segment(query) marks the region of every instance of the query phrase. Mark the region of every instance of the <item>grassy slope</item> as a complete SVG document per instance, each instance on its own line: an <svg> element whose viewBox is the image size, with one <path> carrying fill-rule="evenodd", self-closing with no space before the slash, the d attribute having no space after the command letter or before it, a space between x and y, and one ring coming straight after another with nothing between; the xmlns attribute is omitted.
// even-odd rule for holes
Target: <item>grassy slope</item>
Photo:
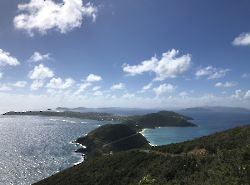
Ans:
<svg viewBox="0 0 250 185"><path fill-rule="evenodd" d="M66 170L36 184L37 185L76 185L80 184L85 185L132 185L153 184L194 185L219 185L223 184L232 185L241 184L245 185L250 184L250 126L247 126L234 129L182 143L152 148L151 150L144 150L140 149L131 151L117 153L113 155L95 158ZM204 156L195 151L205 151Z"/></svg>

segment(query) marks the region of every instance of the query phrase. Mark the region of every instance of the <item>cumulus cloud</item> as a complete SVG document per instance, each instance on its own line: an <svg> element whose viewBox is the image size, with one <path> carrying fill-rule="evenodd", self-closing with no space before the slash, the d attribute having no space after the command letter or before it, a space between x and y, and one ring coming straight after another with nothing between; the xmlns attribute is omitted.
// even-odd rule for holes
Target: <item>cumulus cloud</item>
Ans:
<svg viewBox="0 0 250 185"><path fill-rule="evenodd" d="M97 90L101 89L101 86L96 86L92 88L93 91L97 91Z"/></svg>
<svg viewBox="0 0 250 185"><path fill-rule="evenodd" d="M86 79L87 82L97 82L102 80L102 77L94 74L89 74Z"/></svg>
<svg viewBox="0 0 250 185"><path fill-rule="evenodd" d="M30 2L25 4L19 4L18 7L20 14L15 17L13 21L15 29L25 30L30 36L33 36L35 31L36 31L42 34L47 34L48 31L53 29L58 31L61 33L66 33L74 29L74 28L81 27L84 17L92 17L95 22L97 11L97 7L93 6L92 4L88 3L84 6L82 0L64 0L61 2L56 3L55 1L51 0L30 0Z"/></svg>
<svg viewBox="0 0 250 185"><path fill-rule="evenodd" d="M236 46L245 46L250 45L250 32L248 33L243 33L238 36L233 40L232 44Z"/></svg>
<svg viewBox="0 0 250 185"><path fill-rule="evenodd" d="M240 76L243 78L249 78L250 76L250 74L246 73L245 73Z"/></svg>
<svg viewBox="0 0 250 185"><path fill-rule="evenodd" d="M102 96L104 94L100 91L95 91L94 94L94 96Z"/></svg>
<svg viewBox="0 0 250 185"><path fill-rule="evenodd" d="M235 92L231 97L235 99L241 99L242 98L244 93L241 89L237 89L236 91L235 89Z"/></svg>
<svg viewBox="0 0 250 185"><path fill-rule="evenodd" d="M30 87L30 89L34 91L39 89L40 88L44 86L44 82L41 80L34 80Z"/></svg>
<svg viewBox="0 0 250 185"><path fill-rule="evenodd" d="M30 70L29 77L29 78L35 80L43 80L47 78L52 78L54 76L54 72L50 69L42 64L39 65L34 67L34 68L31 72Z"/></svg>
<svg viewBox="0 0 250 185"><path fill-rule="evenodd" d="M152 57L151 59L140 62L142 63L138 65L134 65L124 64L123 67L123 71L127 73L132 76L138 75L142 74L146 72L153 72L156 74L156 78L154 80L160 81L164 80L168 78L176 78L177 76L182 74L188 70L191 64L191 55L189 54L178 56L179 52L178 50L173 49L171 50L166 52L161 55L163 56L159 59L155 58L157 57Z"/></svg>
<svg viewBox="0 0 250 185"><path fill-rule="evenodd" d="M78 89L75 93L75 95L78 95L85 91L88 87L92 85L92 84L88 82L84 82L86 83L81 84Z"/></svg>
<svg viewBox="0 0 250 185"><path fill-rule="evenodd" d="M185 92L187 91L183 91L179 93L179 96L183 98L187 97L189 93Z"/></svg>
<svg viewBox="0 0 250 185"><path fill-rule="evenodd" d="M219 69L212 66L208 66L204 68L202 68L196 71L195 75L197 78L206 77L208 78L206 79L216 79L224 77L230 70L231 69Z"/></svg>
<svg viewBox="0 0 250 185"><path fill-rule="evenodd" d="M50 55L52 55L50 53L42 54L36 51L36 52L33 53L33 54L28 61L33 62L39 62L47 60L50 60L51 59Z"/></svg>
<svg viewBox="0 0 250 185"><path fill-rule="evenodd" d="M127 93L123 95L122 94L122 98L127 99L131 99L135 98L135 94Z"/></svg>
<svg viewBox="0 0 250 185"><path fill-rule="evenodd" d="M215 84L215 87L219 87L228 88L233 87L237 85L237 83L233 82L229 82L221 83L223 82L219 82Z"/></svg>
<svg viewBox="0 0 250 185"><path fill-rule="evenodd" d="M151 88L153 84L151 83L148 84L142 87L143 92L144 91L147 90Z"/></svg>
<svg viewBox="0 0 250 185"><path fill-rule="evenodd" d="M64 79L66 80L64 81L60 78L52 78L48 84L47 83L47 88L56 89L60 89L62 90L70 88L71 86L75 84L75 81L71 78Z"/></svg>
<svg viewBox="0 0 250 185"><path fill-rule="evenodd" d="M175 91L176 87L171 84L162 84L157 87L152 90L156 93L157 97L158 96L164 93L170 93Z"/></svg>
<svg viewBox="0 0 250 185"><path fill-rule="evenodd" d="M0 91L11 91L13 89L11 87L6 84L0 84Z"/></svg>
<svg viewBox="0 0 250 185"><path fill-rule="evenodd" d="M3 66L8 65L12 66L16 66L20 64L20 63L17 58L14 57L9 54L11 53L2 50L1 48L0 51L0 67L1 65Z"/></svg>
<svg viewBox="0 0 250 185"><path fill-rule="evenodd" d="M240 89L237 89L233 95L231 95L231 98L238 100L250 100L250 90L244 91Z"/></svg>
<svg viewBox="0 0 250 185"><path fill-rule="evenodd" d="M117 83L119 84L115 84L111 86L111 90L121 90L125 88L125 85L122 83Z"/></svg>
<svg viewBox="0 0 250 185"><path fill-rule="evenodd" d="M250 99L250 90L249 90L245 93L244 98L249 99Z"/></svg>
<svg viewBox="0 0 250 185"><path fill-rule="evenodd" d="M16 83L12 84L12 86L20 88L26 87L27 83L26 81L17 81Z"/></svg>

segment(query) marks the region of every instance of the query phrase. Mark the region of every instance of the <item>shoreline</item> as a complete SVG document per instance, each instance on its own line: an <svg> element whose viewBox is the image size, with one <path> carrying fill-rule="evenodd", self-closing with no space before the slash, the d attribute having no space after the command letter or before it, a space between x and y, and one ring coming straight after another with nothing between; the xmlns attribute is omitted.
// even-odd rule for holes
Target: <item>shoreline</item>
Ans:
<svg viewBox="0 0 250 185"><path fill-rule="evenodd" d="M74 167L75 166L77 165L80 164L85 161L86 155L87 154L81 151L82 150L83 150L87 148L87 147L77 142L76 141L76 140L72 141L69 143L75 146L76 147L77 147L72 153L73 155L78 156L80 157L78 158L80 158L78 162L72 163Z"/></svg>

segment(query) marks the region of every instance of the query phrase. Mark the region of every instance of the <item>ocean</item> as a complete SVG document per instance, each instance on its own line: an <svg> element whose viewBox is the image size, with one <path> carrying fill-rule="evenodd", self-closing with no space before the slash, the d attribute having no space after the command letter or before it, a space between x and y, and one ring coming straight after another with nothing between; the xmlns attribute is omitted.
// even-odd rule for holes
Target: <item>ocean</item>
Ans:
<svg viewBox="0 0 250 185"><path fill-rule="evenodd" d="M71 143L80 136L82 136L101 125L108 123L109 122L74 119L70 118L52 117L30 116L0 116L0 185L27 185L36 182L53 174L76 164L82 160L82 156L74 152L78 147L74 144Z"/></svg>
<svg viewBox="0 0 250 185"><path fill-rule="evenodd" d="M74 152L79 147L72 143L75 139L88 133L92 130L104 124L111 123L109 122L57 117L29 116L0 116L0 185L27 185L36 182L62 170L81 162L82 156ZM180 142L221 131L241 125L250 124L250 114L242 113L185 113L186 115L195 118L192 122L198 125L198 127L171 127L151 129L147 129L143 131L143 135L149 140L152 145L160 145Z"/></svg>

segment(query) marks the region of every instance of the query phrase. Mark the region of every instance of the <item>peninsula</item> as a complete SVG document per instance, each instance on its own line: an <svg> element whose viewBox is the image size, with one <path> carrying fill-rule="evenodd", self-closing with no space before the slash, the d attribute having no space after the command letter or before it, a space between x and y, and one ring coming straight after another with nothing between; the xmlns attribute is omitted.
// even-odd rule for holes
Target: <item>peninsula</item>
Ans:
<svg viewBox="0 0 250 185"><path fill-rule="evenodd" d="M74 118L85 119L101 121L123 121L124 119L124 117L113 115L114 114L95 112L83 112L65 111L27 111L19 112L11 111L3 114L4 116L9 115L28 116L48 116L65 117Z"/></svg>

